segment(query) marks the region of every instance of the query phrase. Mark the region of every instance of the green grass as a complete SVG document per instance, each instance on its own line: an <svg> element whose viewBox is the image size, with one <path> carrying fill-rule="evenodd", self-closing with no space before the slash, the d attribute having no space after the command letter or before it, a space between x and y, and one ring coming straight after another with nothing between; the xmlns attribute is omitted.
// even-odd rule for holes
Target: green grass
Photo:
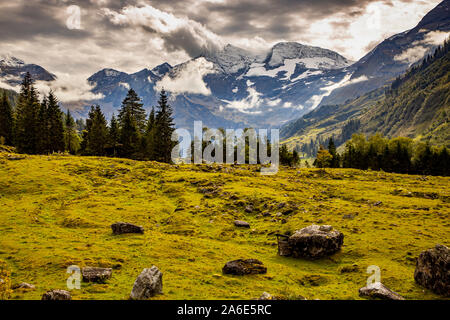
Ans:
<svg viewBox="0 0 450 320"><path fill-rule="evenodd" d="M289 298L303 296L309 299L358 299L358 289L366 284L368 265L378 265L381 269L381 279L384 284L408 299L436 299L440 297L414 283L415 256L438 243L449 245L450 226L449 219L450 179L441 177L423 177L344 169L329 169L324 174L315 169L281 169L276 176L260 176L256 166L208 166L170 165L121 159L63 156L27 156L24 160L8 161L4 151L0 156L0 257L11 272L11 283L28 282L37 286L34 291L14 291L10 299L38 299L48 289L66 289L67 267L71 265L113 267L113 277L104 284L82 284L81 290L71 290L74 299L127 299L137 275L145 268L155 265L163 272L164 294L155 299L251 299L259 297L263 291ZM313 223L330 224L345 234L343 249L335 255L318 261L311 261L277 256L276 234L303 228ZM257 258L269 268L267 275L237 276L222 275L221 270L225 262L240 258ZM146 234L113 236L109 225L120 220L144 226ZM251 223L251 229L237 229L232 223L237 219ZM291 213L277 217L275 213L294 209ZM247 205L255 207L253 213L244 212ZM262 217L261 212L271 212L273 217ZM287 203L283 209L277 209L281 202ZM350 213L354 219L343 218ZM372 205L381 200L381 206Z"/></svg>

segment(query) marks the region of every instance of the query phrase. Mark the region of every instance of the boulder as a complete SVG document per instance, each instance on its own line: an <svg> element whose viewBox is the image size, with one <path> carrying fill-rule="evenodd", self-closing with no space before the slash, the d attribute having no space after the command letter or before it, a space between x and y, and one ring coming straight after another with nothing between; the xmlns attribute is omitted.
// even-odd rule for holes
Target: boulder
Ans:
<svg viewBox="0 0 450 320"><path fill-rule="evenodd" d="M81 274L82 272L83 281L87 282L91 282L104 283L106 280L111 278L112 274L112 269L110 268L87 267L86 267L82 269Z"/></svg>
<svg viewBox="0 0 450 320"><path fill-rule="evenodd" d="M12 289L15 290L21 289L26 290L34 290L35 288L35 286L31 284L23 282L22 283L14 285L13 287L12 285Z"/></svg>
<svg viewBox="0 0 450 320"><path fill-rule="evenodd" d="M160 270L155 266L150 267L143 270L136 280L133 286L130 296L131 300L145 300L158 294L162 294L162 274Z"/></svg>
<svg viewBox="0 0 450 320"><path fill-rule="evenodd" d="M237 221L234 221L234 225L237 227L250 228L249 222L248 224L246 221L235 220Z"/></svg>
<svg viewBox="0 0 450 320"><path fill-rule="evenodd" d="M263 292L259 299L257 300L275 300L273 296L270 294L266 292Z"/></svg>
<svg viewBox="0 0 450 320"><path fill-rule="evenodd" d="M227 262L221 271L225 274L239 275L258 274L263 274L267 273L267 269L262 262L256 259L249 259L243 260L244 259L240 259Z"/></svg>
<svg viewBox="0 0 450 320"><path fill-rule="evenodd" d="M141 234L145 233L143 227L134 225L130 223L119 222L111 225L112 230L114 235L118 235L128 233L137 233Z"/></svg>
<svg viewBox="0 0 450 320"><path fill-rule="evenodd" d="M316 259L334 254L339 251L343 243L344 236L341 232L334 230L332 226L326 225L316 225L312 225L297 231L287 240L288 250L285 248L281 251L285 252L290 250L290 255L297 258L299 257L312 259Z"/></svg>
<svg viewBox="0 0 450 320"><path fill-rule="evenodd" d="M71 300L71 293L65 290L61 290L57 289L58 290L50 290L43 294L42 299L43 300Z"/></svg>
<svg viewBox="0 0 450 320"><path fill-rule="evenodd" d="M415 272L414 274L414 278L417 283L429 289L438 294L445 296L450 296L450 252L448 247L438 244L433 248L422 252L417 259Z"/></svg>
<svg viewBox="0 0 450 320"><path fill-rule="evenodd" d="M387 300L404 300L404 298L397 293L391 290L385 286L380 282L376 282L364 287L359 289L359 292L360 296L364 296L372 298L377 298Z"/></svg>

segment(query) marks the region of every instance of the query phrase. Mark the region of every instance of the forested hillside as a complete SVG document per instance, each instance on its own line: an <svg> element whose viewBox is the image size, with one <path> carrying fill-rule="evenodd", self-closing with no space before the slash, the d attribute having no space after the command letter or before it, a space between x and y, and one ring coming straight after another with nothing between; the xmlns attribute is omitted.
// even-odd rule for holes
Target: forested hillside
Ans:
<svg viewBox="0 0 450 320"><path fill-rule="evenodd" d="M324 106L289 124L282 128L282 136L288 139L288 144L292 147L306 143L317 145L333 136L337 145L341 145L354 133L358 132L368 134L381 133L389 137L405 136L436 144L448 145L449 137L449 129L448 125L450 109L450 83L450 61L449 44L447 40L443 46L438 48L435 53L410 69L402 76L394 80L391 85L381 88L341 105L333 106Z"/></svg>

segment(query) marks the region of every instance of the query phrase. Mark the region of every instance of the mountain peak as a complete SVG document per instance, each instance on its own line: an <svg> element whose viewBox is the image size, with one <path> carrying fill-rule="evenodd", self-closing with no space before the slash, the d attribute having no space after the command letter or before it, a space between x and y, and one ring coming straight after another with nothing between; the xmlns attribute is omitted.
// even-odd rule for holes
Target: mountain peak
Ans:
<svg viewBox="0 0 450 320"><path fill-rule="evenodd" d="M24 61L13 56L9 54L5 54L0 56L0 64L4 66L13 67L17 67L25 65L25 63Z"/></svg>
<svg viewBox="0 0 450 320"><path fill-rule="evenodd" d="M173 67L168 63L166 62L163 63L153 68L152 71L154 74L161 77L168 73Z"/></svg>
<svg viewBox="0 0 450 320"><path fill-rule="evenodd" d="M349 60L337 53L331 50L318 47L310 46L295 42L280 42L273 46L266 60L267 65L272 68L283 65L286 59L299 59L299 62L304 64L306 68L321 69L336 69L345 67L351 64Z"/></svg>

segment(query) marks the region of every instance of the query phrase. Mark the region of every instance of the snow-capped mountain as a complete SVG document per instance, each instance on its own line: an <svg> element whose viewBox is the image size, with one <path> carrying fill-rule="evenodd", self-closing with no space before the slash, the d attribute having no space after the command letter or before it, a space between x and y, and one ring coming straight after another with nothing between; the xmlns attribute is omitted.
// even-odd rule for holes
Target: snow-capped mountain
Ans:
<svg viewBox="0 0 450 320"><path fill-rule="evenodd" d="M329 88L349 76L347 68L352 62L337 53L330 50L308 46L297 43L289 42L277 44L264 54L255 54L228 44L220 51L206 54L172 67L166 63L151 69L145 69L133 74L129 74L109 69L99 71L88 79L94 86L93 92L103 94L105 98L97 102L104 108L108 116L119 107L129 87L134 88L142 98L148 110L157 103L158 91L163 86L171 95L171 102L174 108L175 121L178 126L191 127L194 120L202 120L205 125L211 127L240 127L244 126L265 127L277 126L298 116L316 106L324 95L329 93Z"/></svg>
<svg viewBox="0 0 450 320"><path fill-rule="evenodd" d="M0 58L0 84L3 83L10 86L16 86L21 83L24 76L26 72L30 72L34 80L51 81L55 80L56 76L52 74L43 68L37 65L33 64L27 64L22 60L17 58L10 55L2 55Z"/></svg>

